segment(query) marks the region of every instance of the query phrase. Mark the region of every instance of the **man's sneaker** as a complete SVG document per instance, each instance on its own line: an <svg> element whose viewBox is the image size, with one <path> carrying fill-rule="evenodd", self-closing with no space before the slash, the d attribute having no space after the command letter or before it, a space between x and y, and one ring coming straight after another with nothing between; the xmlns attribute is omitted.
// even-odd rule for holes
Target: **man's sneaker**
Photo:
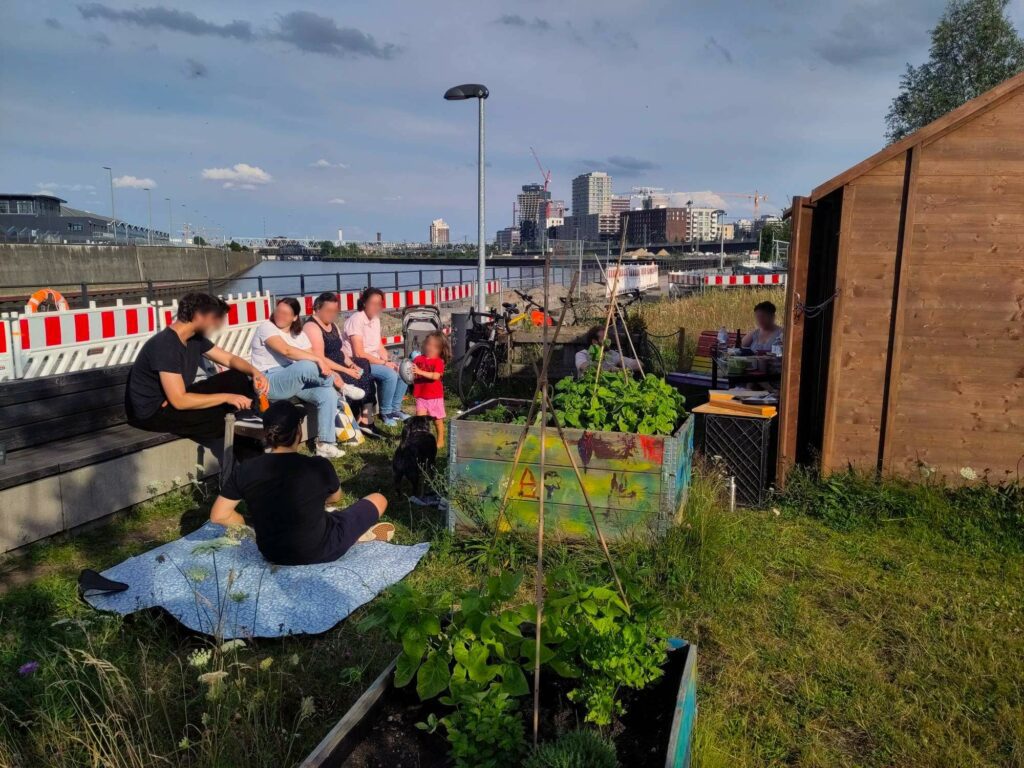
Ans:
<svg viewBox="0 0 1024 768"><path fill-rule="evenodd" d="M413 417L411 415L400 411L398 411L387 415L386 419L387 418L394 420L399 420L403 422Z"/></svg>
<svg viewBox="0 0 1024 768"><path fill-rule="evenodd" d="M345 384L342 388L342 393L348 400L359 401L364 399L366 394L364 390L350 384Z"/></svg>
<svg viewBox="0 0 1024 768"><path fill-rule="evenodd" d="M318 442L316 448L316 456L332 459L336 459L345 455L344 451L338 448L335 444Z"/></svg>
<svg viewBox="0 0 1024 768"><path fill-rule="evenodd" d="M384 436L376 429L374 424L359 424L358 427L360 431L364 436L374 438L380 438Z"/></svg>

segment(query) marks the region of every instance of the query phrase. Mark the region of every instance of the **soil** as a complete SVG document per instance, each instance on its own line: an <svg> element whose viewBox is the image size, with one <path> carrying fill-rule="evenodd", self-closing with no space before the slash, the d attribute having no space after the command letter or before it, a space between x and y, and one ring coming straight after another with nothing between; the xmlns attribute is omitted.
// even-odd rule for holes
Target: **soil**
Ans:
<svg viewBox="0 0 1024 768"><path fill-rule="evenodd" d="M415 727L416 722L423 722L431 712L442 715L444 710L435 700L425 703L419 701L413 686L402 689L389 689L377 711L371 714L364 736L344 763L345 768L447 768L452 765L448 757L448 746L441 729L437 734L429 734ZM679 683L685 661L684 652L671 653L665 667L665 675L642 691L628 691L623 698L626 714L614 722L609 730L616 747L619 762L626 767L663 764L668 746ZM572 681L550 677L542 681L540 741L550 740L562 733L583 727L584 713L565 697L573 687ZM522 698L527 734L531 732L532 696ZM509 765L518 765L522 761L514 760Z"/></svg>

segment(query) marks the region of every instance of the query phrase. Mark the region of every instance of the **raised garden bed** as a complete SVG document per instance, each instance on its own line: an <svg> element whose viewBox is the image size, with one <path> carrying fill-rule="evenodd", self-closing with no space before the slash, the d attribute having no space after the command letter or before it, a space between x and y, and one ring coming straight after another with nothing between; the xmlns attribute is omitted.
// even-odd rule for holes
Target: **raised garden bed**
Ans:
<svg viewBox="0 0 1024 768"><path fill-rule="evenodd" d="M412 688L395 688L393 682L396 659L373 683L303 762L300 768L388 768L399 765L412 765L421 768L442 768L450 765L447 741L439 734L430 734L416 727L436 708L436 702L421 702ZM696 714L696 646L673 639L662 677L642 691L632 692L626 696L627 713L613 724L611 731L619 762L625 766L664 766L668 768L687 768L690 764L693 731ZM554 737L558 731L574 728L581 717L570 702L565 701L561 685L545 683L542 695L541 740Z"/></svg>
<svg viewBox="0 0 1024 768"><path fill-rule="evenodd" d="M474 527L477 514L489 522L495 519L506 483L512 483L505 515L510 526L536 527L540 494L545 493L545 529L566 538L585 538L593 534L593 525L565 447L554 428L546 429L544 479L540 472L540 427L531 427L514 477L509 476L522 425L473 420L499 406L508 412L526 415L528 400L492 399L474 407L452 421L449 453L451 478L458 491L453 495L449 513L449 527ZM643 532L660 533L676 521L686 497L690 481L693 446L693 419L687 416L672 435L645 435L566 428L565 435L606 538L612 539Z"/></svg>

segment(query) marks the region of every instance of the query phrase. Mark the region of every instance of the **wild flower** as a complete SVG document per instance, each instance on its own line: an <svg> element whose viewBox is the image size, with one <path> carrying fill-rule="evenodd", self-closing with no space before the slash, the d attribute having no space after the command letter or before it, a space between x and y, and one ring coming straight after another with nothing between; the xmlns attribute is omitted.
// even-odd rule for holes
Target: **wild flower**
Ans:
<svg viewBox="0 0 1024 768"><path fill-rule="evenodd" d="M245 601L249 596L249 592L240 591L230 592L229 596L232 601L236 603L241 603Z"/></svg>
<svg viewBox="0 0 1024 768"><path fill-rule="evenodd" d="M300 662L300 658L297 653L293 653L289 659L289 665L293 667L298 666Z"/></svg>
<svg viewBox="0 0 1024 768"><path fill-rule="evenodd" d="M203 542L192 549L191 554L211 554L230 546L240 546L240 542L232 539L226 536L222 536L215 539Z"/></svg>
<svg viewBox="0 0 1024 768"><path fill-rule="evenodd" d="M199 682L207 686L207 698L213 700L219 697L223 682L228 675L227 671L218 670L202 674L198 678Z"/></svg>
<svg viewBox="0 0 1024 768"><path fill-rule="evenodd" d="M266 671L270 669L274 661L273 657L268 656L260 661L259 666L260 670Z"/></svg>
<svg viewBox="0 0 1024 768"><path fill-rule="evenodd" d="M976 480L978 476L976 471L972 468L968 466L961 468L959 473L961 477L968 481L972 481Z"/></svg>
<svg viewBox="0 0 1024 768"><path fill-rule="evenodd" d="M18 670L18 675L23 678L29 677L37 671L40 666L39 662L33 660L21 665Z"/></svg>
<svg viewBox="0 0 1024 768"><path fill-rule="evenodd" d="M245 641L240 639L232 639L223 643L220 647L220 652L224 654L238 650L246 647Z"/></svg>
<svg viewBox="0 0 1024 768"><path fill-rule="evenodd" d="M185 570L185 576L190 580L194 582L203 582L208 578L209 572L203 568L194 566Z"/></svg>
<svg viewBox="0 0 1024 768"><path fill-rule="evenodd" d="M301 699L299 712L300 718L305 719L313 715L317 711L312 696L306 696Z"/></svg>
<svg viewBox="0 0 1024 768"><path fill-rule="evenodd" d="M182 750L186 750L191 747L191 743L188 737L183 737L178 743L178 748Z"/></svg>
<svg viewBox="0 0 1024 768"><path fill-rule="evenodd" d="M193 668L202 669L208 666L212 658L212 649L208 648L194 650L188 657L189 665L193 667Z"/></svg>

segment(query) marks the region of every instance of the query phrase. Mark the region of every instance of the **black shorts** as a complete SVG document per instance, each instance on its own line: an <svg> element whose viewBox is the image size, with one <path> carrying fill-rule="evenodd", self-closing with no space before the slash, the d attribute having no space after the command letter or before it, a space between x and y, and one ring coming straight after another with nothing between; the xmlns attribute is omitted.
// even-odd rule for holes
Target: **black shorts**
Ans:
<svg viewBox="0 0 1024 768"><path fill-rule="evenodd" d="M321 562L328 562L338 559L354 545L363 534L379 521L379 514L376 506L370 501L364 498L357 501L345 509L328 513L329 527L324 554Z"/></svg>

